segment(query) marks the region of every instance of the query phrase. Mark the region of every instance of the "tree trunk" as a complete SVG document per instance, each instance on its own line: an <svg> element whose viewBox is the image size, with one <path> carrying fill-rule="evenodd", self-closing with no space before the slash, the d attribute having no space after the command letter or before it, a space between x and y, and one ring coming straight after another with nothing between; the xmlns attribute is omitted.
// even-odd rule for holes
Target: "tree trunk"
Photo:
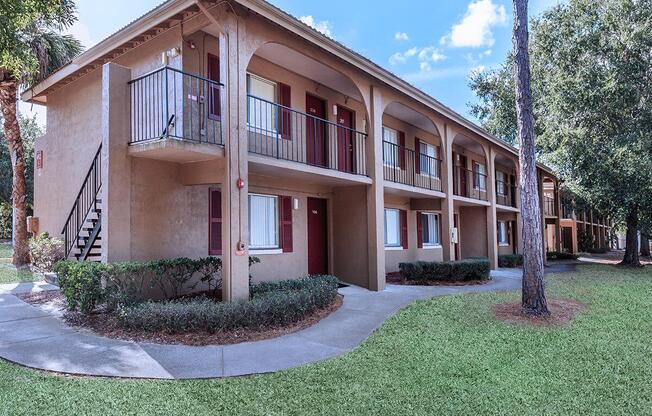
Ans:
<svg viewBox="0 0 652 416"><path fill-rule="evenodd" d="M24 148L17 119L17 82L11 79L0 82L0 106L4 120L4 130L12 163L13 180L12 185L12 199L15 223L14 246L12 263L18 268L25 268L29 263L28 237L26 219L26 189Z"/></svg>
<svg viewBox="0 0 652 416"><path fill-rule="evenodd" d="M516 101L518 132L519 142L520 177L523 253L522 309L525 313L531 315L549 315L544 289L544 268L541 211L536 166L535 139L533 105L530 82L530 69L528 45L528 4L527 0L513 0L514 14L514 21L513 40L515 63Z"/></svg>
<svg viewBox="0 0 652 416"><path fill-rule="evenodd" d="M638 207L633 207L627 216L626 221L627 228L626 233L625 253L623 259L619 264L621 265L635 267L642 267L639 259L638 240Z"/></svg>
<svg viewBox="0 0 652 416"><path fill-rule="evenodd" d="M650 243L649 245L650 236L646 233L641 231L640 236L641 240L640 255L642 257L650 257Z"/></svg>

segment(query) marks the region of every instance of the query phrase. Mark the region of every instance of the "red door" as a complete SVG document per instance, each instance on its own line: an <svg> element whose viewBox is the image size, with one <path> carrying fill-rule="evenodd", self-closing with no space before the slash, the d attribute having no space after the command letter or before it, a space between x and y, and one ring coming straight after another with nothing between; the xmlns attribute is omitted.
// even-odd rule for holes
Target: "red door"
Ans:
<svg viewBox="0 0 652 416"><path fill-rule="evenodd" d="M324 101L307 93L306 98L306 111L309 117L306 117L306 142L307 160L308 164L324 167L328 167L326 129L326 124L324 121L326 116L325 105Z"/></svg>
<svg viewBox="0 0 652 416"><path fill-rule="evenodd" d="M308 198L307 204L308 214L308 274L328 274L327 229L327 200L318 198Z"/></svg>
<svg viewBox="0 0 652 416"><path fill-rule="evenodd" d="M350 110L337 105L337 122L338 126L343 126L337 128L338 163L338 170L345 172L353 173L355 164L354 156L355 152L354 145L355 147L354 136L354 113Z"/></svg>
<svg viewBox="0 0 652 416"><path fill-rule="evenodd" d="M221 115L220 100L220 90L218 84L209 83L208 88L208 92L209 118L219 120ZM212 81L219 83L220 79L219 70L219 57L208 53L207 58L207 78Z"/></svg>
<svg viewBox="0 0 652 416"><path fill-rule="evenodd" d="M458 172L459 178L459 195L466 197L468 196L467 189L467 173L466 168L467 164L467 160L466 156L458 155L459 159L459 174Z"/></svg>

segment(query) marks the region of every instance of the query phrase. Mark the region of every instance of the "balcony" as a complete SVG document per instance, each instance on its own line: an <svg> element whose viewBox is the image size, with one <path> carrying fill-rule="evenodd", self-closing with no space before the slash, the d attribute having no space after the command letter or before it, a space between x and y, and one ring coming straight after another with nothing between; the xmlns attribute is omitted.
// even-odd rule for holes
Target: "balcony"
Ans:
<svg viewBox="0 0 652 416"><path fill-rule="evenodd" d="M517 207L516 195L516 185L505 182L500 180L496 180L496 203L500 205L515 208Z"/></svg>
<svg viewBox="0 0 652 416"><path fill-rule="evenodd" d="M248 149L250 153L280 160L294 162L312 167L332 170L354 175L367 176L366 157L366 144L367 134L294 109L253 96L248 94L248 113L247 117L248 139Z"/></svg>
<svg viewBox="0 0 652 416"><path fill-rule="evenodd" d="M223 155L223 149L217 145L223 145L221 118L221 108L222 84L194 74L187 73L171 67L163 67L130 81L130 155L137 157L144 157L177 162L190 162Z"/></svg>
<svg viewBox="0 0 652 416"><path fill-rule="evenodd" d="M423 189L442 192L441 173L441 160L424 154L418 154L413 150L384 140L383 145L384 180L392 182L412 186Z"/></svg>
<svg viewBox="0 0 652 416"><path fill-rule="evenodd" d="M547 216L556 216L555 201L554 197L546 196L544 194L543 201L543 205L544 215Z"/></svg>
<svg viewBox="0 0 652 416"><path fill-rule="evenodd" d="M456 196L484 201L488 201L487 192L487 175L479 172L466 169L461 166L454 166L453 187L453 193Z"/></svg>

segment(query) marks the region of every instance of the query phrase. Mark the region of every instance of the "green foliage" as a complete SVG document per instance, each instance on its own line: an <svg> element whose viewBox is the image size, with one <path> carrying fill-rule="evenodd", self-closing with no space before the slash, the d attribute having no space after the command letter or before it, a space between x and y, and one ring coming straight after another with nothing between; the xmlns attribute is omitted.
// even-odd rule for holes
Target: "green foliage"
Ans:
<svg viewBox="0 0 652 416"><path fill-rule="evenodd" d="M84 314L89 314L94 311L97 306L106 300L107 296L107 292L102 285L102 279L107 267L105 264L93 262L84 262L64 261L56 264L54 270L58 276L60 289L66 298L69 310L73 311L78 310Z"/></svg>
<svg viewBox="0 0 652 416"><path fill-rule="evenodd" d="M0 239L11 239L12 235L12 207L10 202L0 202ZM4 174L2 179L4 181Z"/></svg>
<svg viewBox="0 0 652 416"><path fill-rule="evenodd" d="M82 50L81 43L69 35L60 35L61 31L71 26L76 21L74 0L23 0L17 1L5 0L0 3L2 13L0 13L0 82L4 78L13 79L26 84L30 84L44 79L47 75L68 62Z"/></svg>
<svg viewBox="0 0 652 416"><path fill-rule="evenodd" d="M278 282L262 283L252 287L252 299L228 303L217 303L206 298L160 302L149 302L130 307L122 308L117 315L119 322L124 328L151 331L162 331L172 333L182 333L196 331L218 332L240 329L257 329L282 326L297 322L317 310L331 305L337 296L338 280L332 276L317 276Z"/></svg>
<svg viewBox="0 0 652 416"><path fill-rule="evenodd" d="M546 255L547 260L576 260L580 257L577 255L572 253L566 252L548 251Z"/></svg>
<svg viewBox="0 0 652 416"><path fill-rule="evenodd" d="M585 230L580 230L577 234L578 244L578 248L580 252L587 252L594 248L595 242L594 236L589 232Z"/></svg>
<svg viewBox="0 0 652 416"><path fill-rule="evenodd" d="M498 267L513 268L518 267L523 265L523 254L510 254L506 255L498 255Z"/></svg>
<svg viewBox="0 0 652 416"><path fill-rule="evenodd" d="M47 232L44 232L29 240L29 247L32 266L37 270L41 272L52 272L55 264L65 259L64 243L61 239L55 238L51 238Z"/></svg>
<svg viewBox="0 0 652 416"><path fill-rule="evenodd" d="M488 258L474 258L456 261L436 262L425 262L423 261L399 263L399 269L403 278L405 279L421 281L457 281L488 280L490 277L490 263Z"/></svg>
<svg viewBox="0 0 652 416"><path fill-rule="evenodd" d="M27 201L28 205L33 205L34 164L34 144L39 137L43 136L44 132L42 128L38 123L35 116L31 117L27 117L19 114L18 119L24 149L25 165L25 172L27 192ZM0 128L0 204L11 204L12 180L12 166L4 131ZM9 237L3 237L2 213L0 213L0 238L11 238ZM3 119L0 115L0 123Z"/></svg>

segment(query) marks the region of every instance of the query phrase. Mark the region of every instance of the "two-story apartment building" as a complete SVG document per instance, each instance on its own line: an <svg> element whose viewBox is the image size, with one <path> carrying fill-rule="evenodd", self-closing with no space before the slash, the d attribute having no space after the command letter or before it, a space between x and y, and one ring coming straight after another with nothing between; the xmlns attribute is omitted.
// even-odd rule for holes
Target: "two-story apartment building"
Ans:
<svg viewBox="0 0 652 416"><path fill-rule="evenodd" d="M169 0L87 51L21 96L26 101L47 106L47 133L36 146L35 213L42 231L63 236L69 256L108 262L176 257L222 256L225 299L245 297L248 290L248 255L260 256L262 263L251 270L255 280L281 279L328 272L347 282L382 291L386 274L397 270L399 261L450 260L486 255L495 268L498 255L521 250L517 150L496 138L400 78L262 0L197 1ZM546 167L538 166L546 246L560 245L557 179ZM552 196L551 210L543 196Z"/></svg>

